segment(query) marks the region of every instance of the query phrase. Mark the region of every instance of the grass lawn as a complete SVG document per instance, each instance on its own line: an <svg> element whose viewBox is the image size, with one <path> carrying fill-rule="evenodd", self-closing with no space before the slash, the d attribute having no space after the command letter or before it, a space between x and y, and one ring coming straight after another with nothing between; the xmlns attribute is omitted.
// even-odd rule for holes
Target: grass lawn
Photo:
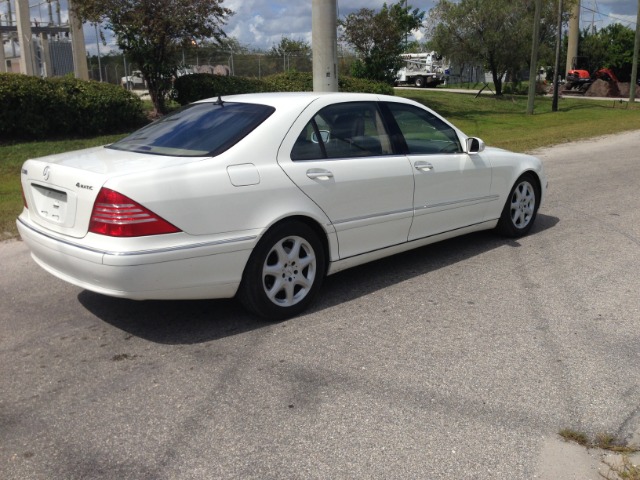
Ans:
<svg viewBox="0 0 640 480"><path fill-rule="evenodd" d="M560 99L559 112L551 112L551 98L536 97L535 115L526 115L527 98L506 96L499 98L484 95L478 98L473 95L428 90L396 90L396 95L416 100L434 109L469 135L482 138L487 144L519 152L532 150L539 147L629 130L640 130L640 103L630 104L613 100L605 101L595 101L583 99ZM15 219L22 208L20 185L20 167L26 159L111 143L123 135L97 137L86 139L60 140L41 142L30 142L0 145L0 240L17 237Z"/></svg>
<svg viewBox="0 0 640 480"><path fill-rule="evenodd" d="M520 152L533 150L540 147L630 130L640 129L640 103L630 104L615 99L604 101L567 98L559 100L559 112L551 112L552 101L551 97L536 97L534 115L526 115L527 98L522 96L504 96L500 98L484 95L475 99L475 95L415 89L413 90L396 90L396 95L412 99L428 106L444 116L467 134L482 138L486 144Z"/></svg>

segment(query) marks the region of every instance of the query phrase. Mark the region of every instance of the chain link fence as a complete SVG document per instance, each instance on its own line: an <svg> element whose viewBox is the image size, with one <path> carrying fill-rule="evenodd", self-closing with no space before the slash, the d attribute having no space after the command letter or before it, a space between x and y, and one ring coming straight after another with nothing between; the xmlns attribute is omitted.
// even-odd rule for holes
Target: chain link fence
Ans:
<svg viewBox="0 0 640 480"><path fill-rule="evenodd" d="M290 71L305 72L312 72L312 56L293 52L283 54L279 56L267 53L240 53L213 51L202 48L185 50L182 55L180 68L187 73L209 73L223 75L239 76L259 79L271 75ZM88 66L90 78L97 81L120 84L122 77L130 75L137 70L136 66L124 61L122 54L110 54L101 57L98 62L98 56L88 57ZM349 55L340 55L338 65L339 75L349 75L351 65L355 60L355 56Z"/></svg>

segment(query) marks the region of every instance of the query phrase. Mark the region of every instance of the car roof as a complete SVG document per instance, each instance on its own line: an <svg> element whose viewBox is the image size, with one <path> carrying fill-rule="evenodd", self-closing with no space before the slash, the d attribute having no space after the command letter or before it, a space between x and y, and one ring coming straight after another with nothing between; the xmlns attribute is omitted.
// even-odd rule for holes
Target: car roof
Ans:
<svg viewBox="0 0 640 480"><path fill-rule="evenodd" d="M320 98L328 102L371 101L392 101L406 103L414 103L405 99L386 95L381 95L369 93L335 92L269 92L267 93L257 93L221 96L222 100L229 102L252 103L257 103L276 107L280 107L286 104L291 107L298 106L303 108L312 102ZM196 102L214 102L218 100L217 96Z"/></svg>

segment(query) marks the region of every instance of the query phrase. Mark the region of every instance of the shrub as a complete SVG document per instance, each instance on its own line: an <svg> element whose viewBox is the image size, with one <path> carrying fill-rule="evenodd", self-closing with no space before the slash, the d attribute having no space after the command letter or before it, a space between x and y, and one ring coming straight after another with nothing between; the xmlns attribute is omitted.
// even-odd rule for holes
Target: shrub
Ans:
<svg viewBox="0 0 640 480"><path fill-rule="evenodd" d="M182 76L175 80L171 95L174 100L183 105L202 99L226 95L272 91L270 86L260 80L242 77L229 77L202 73Z"/></svg>
<svg viewBox="0 0 640 480"><path fill-rule="evenodd" d="M288 72L270 75L263 80L271 86L273 91L287 92L306 91L313 91L313 77L311 73L290 71Z"/></svg>
<svg viewBox="0 0 640 480"><path fill-rule="evenodd" d="M76 135L83 136L121 132L143 125L144 119L142 101L135 95L118 86L90 81L84 81L69 77L46 79L18 74L0 74L0 140L26 139L35 139L42 140L50 137Z"/></svg>
<svg viewBox="0 0 640 480"><path fill-rule="evenodd" d="M282 92L313 91L313 77L311 73L305 72L296 72L292 71L268 76L261 80L241 77L229 77L206 74L196 74L183 76L175 80L172 96L177 102L183 105L202 99L226 95L265 92ZM345 92L363 92L393 95L393 87L384 83L349 77L340 77L339 82L339 90Z"/></svg>
<svg viewBox="0 0 640 480"><path fill-rule="evenodd" d="M77 133L83 136L119 132L138 127L145 123L142 102L136 94L130 92L119 86L91 81L87 82L68 77L49 79L51 86L64 98L63 107L66 111L60 116L69 122L70 129L65 133Z"/></svg>
<svg viewBox="0 0 640 480"><path fill-rule="evenodd" d="M288 72L286 73L276 74L265 78L265 81L273 86L273 91L313 91L313 77L311 73L305 72ZM340 92L359 92L394 95L393 87L385 83L345 76L338 79L338 87Z"/></svg>
<svg viewBox="0 0 640 480"><path fill-rule="evenodd" d="M58 105L60 99L55 97L48 84L36 77L13 74L0 74L0 117L0 138L34 138L45 135L52 129L53 121L53 113Z"/></svg>
<svg viewBox="0 0 640 480"><path fill-rule="evenodd" d="M339 90L345 92L362 92L379 94L390 95L394 95L394 90L392 86L386 83L352 77L341 77L339 80Z"/></svg>

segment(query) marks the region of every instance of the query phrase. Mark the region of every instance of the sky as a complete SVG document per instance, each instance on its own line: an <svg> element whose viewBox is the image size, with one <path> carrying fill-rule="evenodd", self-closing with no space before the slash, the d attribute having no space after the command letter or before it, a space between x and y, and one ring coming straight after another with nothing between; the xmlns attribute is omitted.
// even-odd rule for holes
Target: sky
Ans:
<svg viewBox="0 0 640 480"><path fill-rule="evenodd" d="M224 0L222 5L235 12L223 29L228 36L236 39L242 44L268 50L274 45L279 43L283 36L295 40L302 40L311 44L311 22L312 4L311 0L304 2L288 0ZM581 28L593 25L599 29L611 23L621 23L634 29L637 15L638 0L581 0ZM380 9L385 0L337 0L338 14L341 18L362 8ZM47 4L46 0L28 0L31 6L30 19L48 22ZM93 54L97 52L95 27L86 24L84 30L88 53ZM427 12L434 6L437 0L409 0L409 5ZM7 0L0 0L0 21L6 25ZM60 0L62 21L67 22L67 0ZM99 45L102 53L116 46L107 34L108 46Z"/></svg>
<svg viewBox="0 0 640 480"><path fill-rule="evenodd" d="M298 3L291 7L291 0L225 0L224 5L236 12L229 22L225 30L228 35L237 39L244 44L256 45L262 48L269 48L280 41L282 36L287 36L295 40L302 39L311 43L311 1ZM582 0L581 19L581 26L585 27L594 24L598 29L611 23L622 23L635 29L638 0ZM338 17L343 17L362 8L380 9L385 0L338 0ZM409 0L409 5L427 12L436 4L437 0Z"/></svg>

